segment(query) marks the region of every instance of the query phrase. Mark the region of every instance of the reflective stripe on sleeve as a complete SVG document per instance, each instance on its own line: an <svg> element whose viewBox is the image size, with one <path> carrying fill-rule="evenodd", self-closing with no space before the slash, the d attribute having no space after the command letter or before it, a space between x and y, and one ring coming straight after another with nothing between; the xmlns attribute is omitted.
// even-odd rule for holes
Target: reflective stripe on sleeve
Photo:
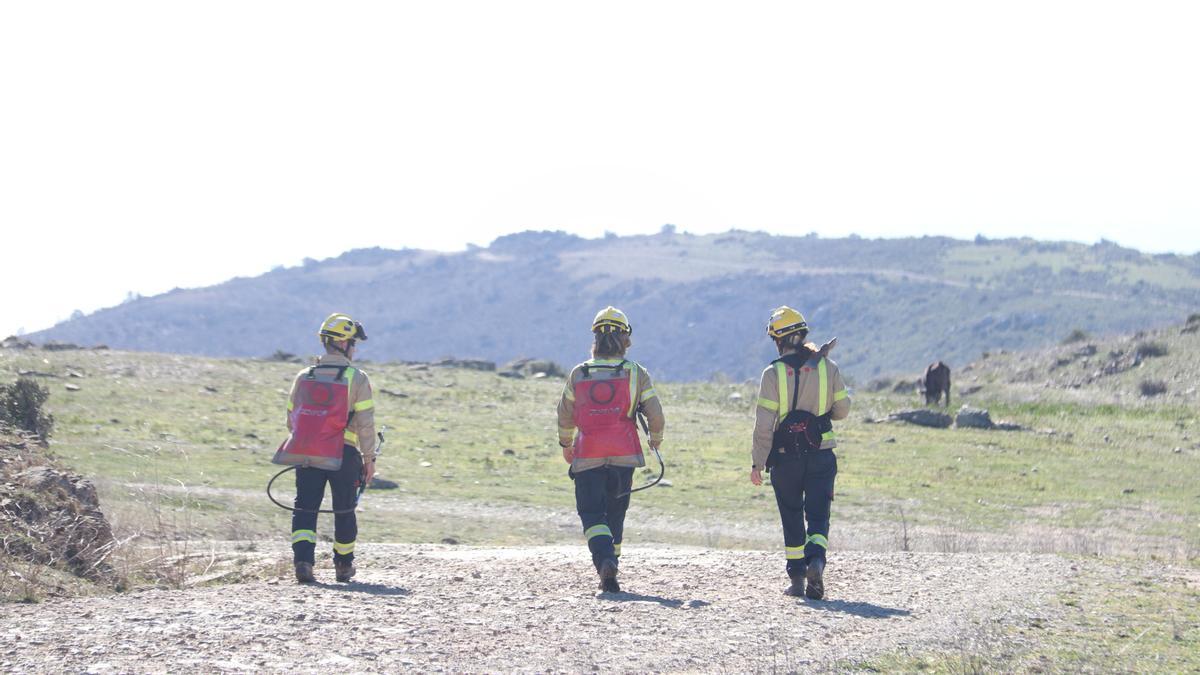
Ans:
<svg viewBox="0 0 1200 675"><path fill-rule="evenodd" d="M613 537L610 529L607 525L601 524L590 527L585 530L584 534L587 539L589 539L600 536L606 536Z"/></svg>
<svg viewBox="0 0 1200 675"><path fill-rule="evenodd" d="M619 557L621 554L621 548L622 544L617 543L615 544L614 545L614 549L615 555Z"/></svg>
<svg viewBox="0 0 1200 675"><path fill-rule="evenodd" d="M568 385L564 391L564 397L566 400L574 402L575 400L575 394L572 386Z"/></svg>
<svg viewBox="0 0 1200 675"><path fill-rule="evenodd" d="M290 413L294 408L294 403L290 398L287 405L287 409Z"/></svg>
<svg viewBox="0 0 1200 675"><path fill-rule="evenodd" d="M834 393L833 399L834 403L848 398L848 390L844 389Z"/></svg>
<svg viewBox="0 0 1200 675"><path fill-rule="evenodd" d="M657 396L655 389L651 387L641 394L640 401L643 402L649 400Z"/></svg>
<svg viewBox="0 0 1200 675"><path fill-rule="evenodd" d="M803 546L798 546L796 547L785 547L786 559L791 560L803 559L805 556Z"/></svg>
<svg viewBox="0 0 1200 675"><path fill-rule="evenodd" d="M364 410L370 409L374 407L373 399L367 399L369 400L360 401L354 404L353 409L356 413Z"/></svg>
<svg viewBox="0 0 1200 675"><path fill-rule="evenodd" d="M346 555L355 551L356 542L342 543L334 541L333 545L333 549L336 554Z"/></svg>
<svg viewBox="0 0 1200 675"><path fill-rule="evenodd" d="M316 532L312 530L301 530L296 530L292 532L292 536L291 543L297 543L306 541L316 544Z"/></svg>
<svg viewBox="0 0 1200 675"><path fill-rule="evenodd" d="M826 549L828 548L828 540L826 536L818 534L812 534L807 537L806 543L811 543Z"/></svg>
<svg viewBox="0 0 1200 675"><path fill-rule="evenodd" d="M359 439L357 434L347 429L344 433L344 439L346 443L353 446L357 448Z"/></svg>
<svg viewBox="0 0 1200 675"><path fill-rule="evenodd" d="M760 397L757 402L758 406L773 412L778 411L779 407L779 403L775 401Z"/></svg>

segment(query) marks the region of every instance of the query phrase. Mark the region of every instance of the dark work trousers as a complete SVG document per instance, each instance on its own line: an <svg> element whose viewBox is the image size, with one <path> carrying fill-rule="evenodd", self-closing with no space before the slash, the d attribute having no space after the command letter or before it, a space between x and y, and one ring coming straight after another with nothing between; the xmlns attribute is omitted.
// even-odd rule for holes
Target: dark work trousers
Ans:
<svg viewBox="0 0 1200 675"><path fill-rule="evenodd" d="M617 560L622 541L624 520L630 501L630 494L617 499L617 495L631 490L634 467L603 466L574 474L576 505L594 565L598 568L605 559Z"/></svg>
<svg viewBox="0 0 1200 675"><path fill-rule="evenodd" d="M815 450L802 454L780 455L778 461L771 470L770 476L782 522L789 575L796 576L803 573L809 561L816 559L825 560L830 526L830 512L838 461L832 450Z"/></svg>
<svg viewBox="0 0 1200 675"><path fill-rule="evenodd" d="M337 471L300 467L295 470L296 493L294 508L314 511L320 507L324 497L326 484L329 484L332 494L332 510L349 509L347 513L334 514L334 562L352 562L354 557L354 546L357 536L357 522L354 510L358 487L362 479L362 458L358 451L350 446L344 446L342 466ZM294 512L292 520L292 544L295 562L314 562L318 514L309 512Z"/></svg>

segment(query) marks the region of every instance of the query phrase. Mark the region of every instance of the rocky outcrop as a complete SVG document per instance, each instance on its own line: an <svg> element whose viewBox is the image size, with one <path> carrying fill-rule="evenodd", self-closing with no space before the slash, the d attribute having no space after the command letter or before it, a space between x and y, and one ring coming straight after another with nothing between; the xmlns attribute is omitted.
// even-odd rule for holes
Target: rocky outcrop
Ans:
<svg viewBox="0 0 1200 675"><path fill-rule="evenodd" d="M955 420L952 416L943 412L927 409L902 410L891 414L887 419L891 421L901 421L920 426L945 429L950 427Z"/></svg>
<svg viewBox="0 0 1200 675"><path fill-rule="evenodd" d="M960 409L955 418L955 426L959 428L991 429L995 427L995 424L991 418L988 410L973 408L964 405Z"/></svg>

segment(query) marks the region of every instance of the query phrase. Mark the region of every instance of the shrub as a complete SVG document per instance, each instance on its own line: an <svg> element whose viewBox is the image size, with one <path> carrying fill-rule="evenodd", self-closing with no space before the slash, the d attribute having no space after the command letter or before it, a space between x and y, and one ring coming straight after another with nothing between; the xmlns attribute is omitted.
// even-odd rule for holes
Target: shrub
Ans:
<svg viewBox="0 0 1200 675"><path fill-rule="evenodd" d="M1139 389L1142 396L1147 397L1151 397L1161 395L1167 393L1167 385L1165 381L1161 380L1143 380L1139 385Z"/></svg>
<svg viewBox="0 0 1200 675"><path fill-rule="evenodd" d="M1169 353L1168 347L1165 343L1157 342L1146 342L1138 345L1136 353L1139 358L1153 358L1165 356Z"/></svg>
<svg viewBox="0 0 1200 675"><path fill-rule="evenodd" d="M1086 341L1090 339L1089 334L1082 329L1076 328L1065 338L1063 339L1062 344L1067 345Z"/></svg>
<svg viewBox="0 0 1200 675"><path fill-rule="evenodd" d="M1194 313L1189 315L1186 321L1187 325L1191 325L1200 324L1200 313Z"/></svg>
<svg viewBox="0 0 1200 675"><path fill-rule="evenodd" d="M15 383L0 385L0 421L34 434L44 443L48 440L53 426L53 417L43 410L43 406L49 395L48 390L31 378L21 377Z"/></svg>

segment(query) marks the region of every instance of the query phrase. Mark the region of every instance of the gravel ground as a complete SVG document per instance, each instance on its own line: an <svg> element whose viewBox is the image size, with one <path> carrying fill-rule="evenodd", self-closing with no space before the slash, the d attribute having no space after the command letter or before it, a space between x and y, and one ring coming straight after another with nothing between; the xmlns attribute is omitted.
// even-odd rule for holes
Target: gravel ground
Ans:
<svg viewBox="0 0 1200 675"><path fill-rule="evenodd" d="M355 583L335 585L327 559L318 568L318 585L301 586L288 579L183 590L154 590L114 596L55 600L36 605L8 605L0 629L0 670L47 672L352 671L733 671L845 669L858 661L881 653L950 649L973 650L994 639L995 626L1044 614L1047 599L1072 577L1071 563L1055 556L911 553L837 553L828 568L826 602L786 597L779 554L668 547L627 550L622 566L623 594L599 593L584 547L477 548L378 544L363 546Z"/></svg>

